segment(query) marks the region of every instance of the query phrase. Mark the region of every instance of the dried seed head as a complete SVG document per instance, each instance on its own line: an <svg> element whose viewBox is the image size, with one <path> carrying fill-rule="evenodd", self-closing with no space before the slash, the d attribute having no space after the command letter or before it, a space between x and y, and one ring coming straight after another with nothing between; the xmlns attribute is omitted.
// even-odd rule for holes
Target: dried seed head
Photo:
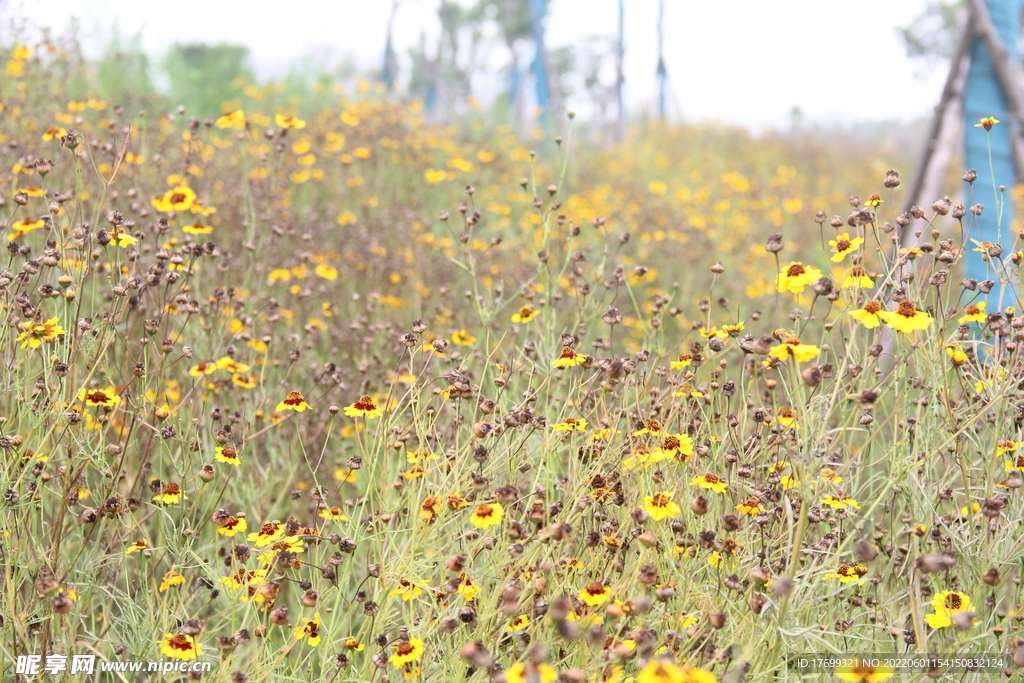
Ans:
<svg viewBox="0 0 1024 683"><path fill-rule="evenodd" d="M898 172L890 169L887 173L883 183L884 187L891 189L900 186L900 180Z"/></svg>

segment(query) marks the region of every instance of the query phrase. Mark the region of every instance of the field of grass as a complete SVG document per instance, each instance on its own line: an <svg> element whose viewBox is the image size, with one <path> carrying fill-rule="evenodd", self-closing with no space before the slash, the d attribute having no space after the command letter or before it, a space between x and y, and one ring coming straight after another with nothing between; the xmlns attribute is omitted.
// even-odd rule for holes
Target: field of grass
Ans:
<svg viewBox="0 0 1024 683"><path fill-rule="evenodd" d="M370 83L315 88L306 99L239 82L220 118L197 120L166 102L129 110L63 76L70 67L59 49L40 45L6 50L0 102L0 211L7 255L0 269L2 306L0 666L3 681L38 680L14 671L18 655L95 655L102 661L211 661L212 671L168 676L219 681L700 683L798 680L797 655L933 653L1006 656L1007 676L1024 657L1020 642L1024 399L1021 395L1020 237L989 246L992 283L962 283L957 263L975 257L970 209L941 203L901 215L910 161L892 149L801 133L761 136L725 127L646 125L618 147L599 147L571 120L555 122L559 136L524 137L478 110L447 126ZM828 667L801 680L881 681L887 671ZM40 680L144 680L146 675L64 673ZM897 243L903 225L924 240L915 250ZM959 668L954 680L990 679Z"/></svg>

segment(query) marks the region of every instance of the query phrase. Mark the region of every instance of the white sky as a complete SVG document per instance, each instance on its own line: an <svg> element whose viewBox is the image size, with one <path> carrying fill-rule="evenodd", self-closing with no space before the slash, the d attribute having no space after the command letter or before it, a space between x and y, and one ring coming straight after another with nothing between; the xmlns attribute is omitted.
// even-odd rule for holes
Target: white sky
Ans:
<svg viewBox="0 0 1024 683"><path fill-rule="evenodd" d="M937 100L944 75L940 68L923 78L921 64L908 61L893 29L911 22L927 0L734 0L728 3L703 0L666 0L666 61L671 85L670 114L691 121L709 119L755 127L786 125L792 107L799 106L807 119L843 121L895 118L906 119L928 115ZM173 41L234 42L249 46L259 73L281 73L289 62L323 47L339 57L349 53L363 68L380 65L391 0L248 0L244 2L219 0L0 0L0 11L26 17L35 24L62 29L70 16L80 17L87 45L91 37L101 45L116 20L125 35L142 30L144 47L158 55ZM626 92L630 108L654 103L655 89L657 0L626 0ZM580 45L591 35L617 35L617 0L551 0L547 37L548 46ZM440 0L401 0L393 35L399 52L419 42L422 32L430 43L440 30L435 13ZM505 60L502 50L491 59Z"/></svg>

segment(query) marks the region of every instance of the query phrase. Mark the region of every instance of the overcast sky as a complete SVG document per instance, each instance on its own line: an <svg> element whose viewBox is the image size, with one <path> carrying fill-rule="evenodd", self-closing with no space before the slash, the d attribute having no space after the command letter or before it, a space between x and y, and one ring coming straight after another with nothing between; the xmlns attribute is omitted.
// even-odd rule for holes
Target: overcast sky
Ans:
<svg viewBox="0 0 1024 683"><path fill-rule="evenodd" d="M711 119L756 127L784 125L795 105L811 120L909 119L928 114L937 100L944 75L939 69L924 77L922 65L909 61L893 29L910 22L921 10L927 0L734 0L728 3L699 0L665 0L666 60L672 91L670 110L675 117L693 121ZM261 74L281 73L288 63L318 48L329 47L334 55L350 54L364 68L380 64L391 0L272 0L175 0L171 3L145 0L0 0L0 9L61 30L72 15L81 18L84 33L101 43L116 21L124 34L142 31L145 48L158 55L173 41L233 42L250 46L255 66ZM633 108L654 102L655 91L657 0L626 0L626 95ZM549 47L580 45L592 35L614 36L617 31L617 0L552 0L547 37ZM429 41L440 31L435 12L440 0L401 0L393 34L399 50L419 43L422 32Z"/></svg>

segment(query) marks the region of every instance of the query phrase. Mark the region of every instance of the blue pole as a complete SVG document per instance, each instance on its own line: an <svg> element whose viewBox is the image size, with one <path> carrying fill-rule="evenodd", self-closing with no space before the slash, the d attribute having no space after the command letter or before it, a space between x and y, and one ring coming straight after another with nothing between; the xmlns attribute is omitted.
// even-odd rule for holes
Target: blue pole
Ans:
<svg viewBox="0 0 1024 683"><path fill-rule="evenodd" d="M658 11L657 31L658 37L658 62L656 71L658 82L658 104L659 118L664 120L666 116L665 94L666 88L667 73L663 54L664 34L664 0L659 0Z"/></svg>
<svg viewBox="0 0 1024 683"><path fill-rule="evenodd" d="M1009 106L998 79L989 50L981 37L975 36L971 47L970 61L964 98L965 150L965 166L977 170L977 178L973 184L973 197L968 196L967 204L977 203L985 206L984 214L974 219L976 226L968 237L985 242L1002 242L1010 237L1013 224L1012 205L1008 193L1000 193L997 188L1001 185L1012 187L1015 177L1010 138L1011 124ZM1020 14L1024 0L986 0L988 11L1010 59L1020 59L1017 41L1021 31ZM997 279L995 271L974 249L975 244L968 242L965 263L965 276L979 280ZM988 132L975 126L983 117L993 117L1001 121Z"/></svg>
<svg viewBox="0 0 1024 683"><path fill-rule="evenodd" d="M550 107L551 103L547 69L544 57L544 25L543 20L546 13L546 0L530 0L532 13L531 27L535 46L535 54L532 66L535 79L538 104L541 111L541 117L544 121L546 126L550 125Z"/></svg>
<svg viewBox="0 0 1024 683"><path fill-rule="evenodd" d="M618 54L618 70L616 87L619 110L619 136L621 140L624 137L625 129L624 82L624 12L624 0L619 0L618 5L618 17L619 27L617 52Z"/></svg>

